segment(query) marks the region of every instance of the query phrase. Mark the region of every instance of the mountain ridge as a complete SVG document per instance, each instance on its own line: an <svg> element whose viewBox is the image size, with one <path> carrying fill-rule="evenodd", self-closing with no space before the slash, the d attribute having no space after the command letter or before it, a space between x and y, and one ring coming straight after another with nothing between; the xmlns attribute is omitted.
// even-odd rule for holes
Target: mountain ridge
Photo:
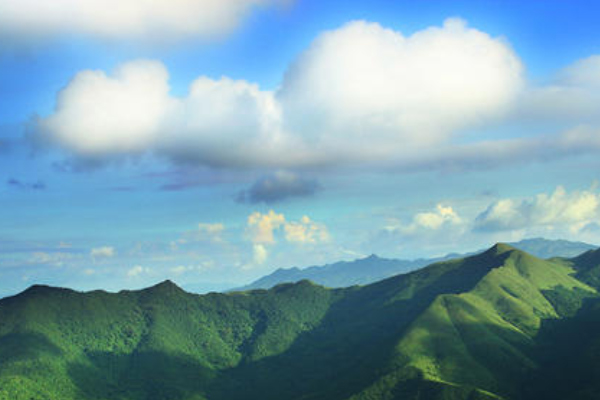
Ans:
<svg viewBox="0 0 600 400"><path fill-rule="evenodd" d="M383 258L373 254L367 257L357 259L353 261L342 261L321 266L281 268L252 282L247 285L229 290L234 291L262 288L269 288L279 283L286 282L294 282L304 279L308 279L329 287L343 287L368 284L401 273L405 273L425 266L440 261L469 256L486 250L481 250L463 254L451 253L444 256L429 259L421 258L412 260L394 259ZM551 240L540 238L531 238L515 242L511 242L506 244L531 253L541 258L548 258L557 256L568 257L573 257L591 249L596 249L597 247L586 243L563 240Z"/></svg>
<svg viewBox="0 0 600 400"><path fill-rule="evenodd" d="M330 289L306 280L279 285L271 289L200 295L186 292L169 280L145 289L119 292L82 292L36 285L13 297L0 300L0 400L50 399L79 400L119 399L208 400L259 398L301 400L438 399L461 400L486 399L525 400L536 399L548 386L548 375L560 386L574 369L554 371L549 365L559 365L569 354L557 350L562 340L572 341L573 333L562 326L583 326L600 314L600 308L585 312L598 296L598 287L576 278L584 270L591 277L597 276L595 257L543 260L501 242L477 255L441 262L364 286ZM582 342L579 352L585 354L594 342L594 330L589 330L590 339ZM600 394L600 388L591 377L581 389ZM575 392L567 388L561 392L563 398ZM530 388L525 387L530 376L536 376Z"/></svg>

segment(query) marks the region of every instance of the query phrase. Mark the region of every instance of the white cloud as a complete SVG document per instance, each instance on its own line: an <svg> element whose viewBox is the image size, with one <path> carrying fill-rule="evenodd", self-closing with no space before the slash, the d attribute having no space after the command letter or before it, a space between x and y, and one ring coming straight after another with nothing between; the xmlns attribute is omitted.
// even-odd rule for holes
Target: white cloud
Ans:
<svg viewBox="0 0 600 400"><path fill-rule="evenodd" d="M168 73L163 64L157 61L137 60L120 65L110 76L101 71L85 71L78 73L58 95L55 113L38 121L38 140L56 144L85 159L101 159L150 152L181 162L194 162L217 166L279 163L291 155L287 152L289 138L284 138L279 128L280 110L271 92L261 91L257 86L242 80L236 81L224 77L217 81L202 76L192 83L187 97L177 98L169 94Z"/></svg>
<svg viewBox="0 0 600 400"><path fill-rule="evenodd" d="M92 248L90 252L90 256L95 259L103 258L107 258L114 257L116 254L114 247L110 246L102 246L104 247Z"/></svg>
<svg viewBox="0 0 600 400"><path fill-rule="evenodd" d="M459 216L452 207L441 204L437 204L435 211L417 213L413 217L411 222L407 224L394 224L386 227L385 231L399 233L405 236L418 236L427 235L445 229L456 229L459 225L463 224L463 220Z"/></svg>
<svg viewBox="0 0 600 400"><path fill-rule="evenodd" d="M141 40L149 42L190 37L212 37L222 35L234 29L253 7L261 5L284 4L284 0L50 0L0 0L0 33L17 39L42 38L74 34L113 39L128 39Z"/></svg>
<svg viewBox="0 0 600 400"><path fill-rule="evenodd" d="M267 249L266 248L263 244L254 244L253 247L253 263L256 265L261 265L265 263L267 259L269 254Z"/></svg>
<svg viewBox="0 0 600 400"><path fill-rule="evenodd" d="M65 265L65 263L70 261L76 258L74 254L61 252L51 252L53 253L38 251L40 252L33 252L30 257L27 261L30 264L46 264L55 266L60 267Z"/></svg>
<svg viewBox="0 0 600 400"><path fill-rule="evenodd" d="M161 63L154 61L134 61L120 66L110 76L101 71L85 71L78 73L60 94L53 114L38 121L38 138L58 145L83 158L100 159L148 152L180 162L233 167L255 166L288 167L369 161L392 162L408 157L414 159L415 148L425 152L451 139L457 132L502 117L513 103L522 85L522 67L519 59L505 42L469 27L462 20L450 19L441 27L432 27L407 36L374 23L356 21L320 35L306 51L290 66L280 87L275 93L243 80L199 78L192 83L187 97L175 97L169 94L168 73Z"/></svg>
<svg viewBox="0 0 600 400"><path fill-rule="evenodd" d="M453 209L452 207L438 204L435 212L418 213L414 218L413 225L415 228L419 228L435 230L439 229L446 223L453 224L457 224L461 222L461 220Z"/></svg>
<svg viewBox="0 0 600 400"><path fill-rule="evenodd" d="M267 213L254 212L248 217L247 224L247 231L250 241L256 244L266 244L268 245L276 243L275 233L282 230L286 241L292 243L316 243L328 241L330 237L327 228L324 224L313 221L306 215L297 221L287 221L285 216L271 210Z"/></svg>
<svg viewBox="0 0 600 400"><path fill-rule="evenodd" d="M307 216L303 216L299 221L287 221L284 215L271 210L266 213L254 212L248 217L246 234L248 239L253 245L253 266L264 264L269 256L270 249L281 239L286 243L295 245L306 244L320 244L329 242L330 238L328 230L324 224L312 220Z"/></svg>
<svg viewBox="0 0 600 400"><path fill-rule="evenodd" d="M285 218L283 214L275 213L272 209L268 213L264 214L257 212L252 213L248 218L247 222L250 239L254 244L271 244L275 243L274 231L280 228L285 222Z"/></svg>
<svg viewBox="0 0 600 400"><path fill-rule="evenodd" d="M188 266L184 266L183 265L175 267L174 267L170 269L170 272L176 275L180 275L187 272L191 270Z"/></svg>
<svg viewBox="0 0 600 400"><path fill-rule="evenodd" d="M297 222L289 222L284 225L285 237L288 242L303 243L317 243L329 241L329 234L325 225L312 221L308 216L304 216Z"/></svg>
<svg viewBox="0 0 600 400"><path fill-rule="evenodd" d="M171 241L168 246L171 252L177 252L181 250L188 252L197 250L201 248L207 249L212 248L217 245L221 247L230 245L224 236L226 232L226 226L222 223L198 223L197 228L196 229L183 232L178 239Z"/></svg>
<svg viewBox="0 0 600 400"><path fill-rule="evenodd" d="M395 216L396 211L387 215L385 224L379 229L370 233L361 246L367 254L374 252L393 257L408 258L421 257L426 254L435 255L443 255L451 251L456 251L465 247L465 243L473 242L464 236L469 230L470 226L468 218L459 213L454 207L446 203L439 203L432 209L414 213L406 217ZM469 209L463 206L462 210Z"/></svg>
<svg viewBox="0 0 600 400"><path fill-rule="evenodd" d="M127 271L127 276L133 278L140 276L142 274L147 273L151 270L149 268L138 265L136 265Z"/></svg>
<svg viewBox="0 0 600 400"><path fill-rule="evenodd" d="M169 98L168 73L161 63L154 61L139 60L124 64L117 68L111 78L101 71L85 71L78 73L58 95L55 113L49 117L40 121L40 129L46 134L45 139L55 141L82 157L96 157L120 154L140 153L147 150L157 139L161 123L174 105L174 100Z"/></svg>
<svg viewBox="0 0 600 400"><path fill-rule="evenodd" d="M198 223L198 231L209 236L213 241L222 241L221 235L225 230L225 225L221 223Z"/></svg>
<svg viewBox="0 0 600 400"><path fill-rule="evenodd" d="M195 241L207 241L215 243L221 243L225 241L222 236L225 231L225 225L221 223L199 223L197 229L198 230L185 232L181 238L176 243L183 244Z"/></svg>
<svg viewBox="0 0 600 400"><path fill-rule="evenodd" d="M599 215L600 195L590 191L576 191L568 193L563 187L558 186L554 192L550 194L542 193L524 200L502 199L497 201L492 204L476 218L475 229L486 231L504 231L525 229L532 230L539 228L550 230L558 228L566 228L572 232L576 232L593 222L597 222Z"/></svg>
<svg viewBox="0 0 600 400"><path fill-rule="evenodd" d="M286 121L291 130L302 132L327 150L357 157L397 157L411 150L446 140L449 135L460 129L478 124L502 116L510 107L521 89L523 68L519 59L506 42L469 27L460 19L447 19L442 27L432 27L407 36L374 23L359 21L349 23L338 29L321 34L288 70L281 89L278 95L282 102Z"/></svg>
<svg viewBox="0 0 600 400"><path fill-rule="evenodd" d="M180 275L192 272L204 272L215 267L215 263L211 260L195 265L179 265L175 267L170 268L170 272L175 275Z"/></svg>

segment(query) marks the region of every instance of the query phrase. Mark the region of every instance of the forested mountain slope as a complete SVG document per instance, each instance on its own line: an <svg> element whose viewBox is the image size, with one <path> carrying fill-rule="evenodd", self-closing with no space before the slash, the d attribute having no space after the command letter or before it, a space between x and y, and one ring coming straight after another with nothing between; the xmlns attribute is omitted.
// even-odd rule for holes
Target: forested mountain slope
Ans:
<svg viewBox="0 0 600 400"><path fill-rule="evenodd" d="M0 400L43 399L158 399L288 399L292 400L427 399L591 399L600 397L600 352L600 308L596 303L600 269L600 253L594 250L575 258L543 260L504 244L499 244L475 256L432 264L425 268L368 285L329 290L308 281L279 285L272 289L205 295L188 294L169 281L141 291L79 293L66 289L34 286L19 295L0 300Z"/></svg>

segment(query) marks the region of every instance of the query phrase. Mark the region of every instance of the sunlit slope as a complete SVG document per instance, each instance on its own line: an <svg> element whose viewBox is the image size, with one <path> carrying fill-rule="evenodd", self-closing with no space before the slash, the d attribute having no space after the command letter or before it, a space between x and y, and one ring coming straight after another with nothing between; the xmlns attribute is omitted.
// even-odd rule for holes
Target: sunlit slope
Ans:
<svg viewBox="0 0 600 400"><path fill-rule="evenodd" d="M35 286L15 297L0 300L0 399L14 400L49 399L120 399L293 400L426 399L441 400L534 399L544 391L544 377L566 375L547 366L552 361L567 359L556 343L575 338L569 326L586 327L595 325L579 315L596 296L593 279L600 257L542 260L503 244L475 256L433 264L425 268L362 287L327 289L307 281L276 286L272 289L223 294L196 295L187 293L169 281L141 291L79 293L66 289ZM600 358L588 357L589 378L580 390L594 391L593 380L600 368ZM593 331L580 345L582 354L600 342Z"/></svg>
<svg viewBox="0 0 600 400"><path fill-rule="evenodd" d="M560 318L555 308L561 299L551 294L565 290L569 293L577 293L578 298L592 296L596 290L572 277L574 270L564 263L544 261L500 243L480 256L471 257L472 262L488 263L487 257L501 261L502 265L489 271L472 289L460 294L440 294L424 312L412 323L395 348L394 362L399 369L381 379L388 384L383 387L394 388L394 377L398 377L399 386L409 370L419 371L425 379L446 384L475 387L498 395L518 398L527 375L538 367L533 351L536 345L535 338L543 320ZM377 384L364 393L377 393ZM381 389L377 395L382 396Z"/></svg>

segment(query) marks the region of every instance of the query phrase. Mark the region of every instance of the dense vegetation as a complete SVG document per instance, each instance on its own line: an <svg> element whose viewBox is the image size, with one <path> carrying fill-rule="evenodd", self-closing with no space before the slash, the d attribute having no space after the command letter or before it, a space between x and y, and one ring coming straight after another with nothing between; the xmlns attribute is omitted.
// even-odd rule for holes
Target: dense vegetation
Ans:
<svg viewBox="0 0 600 400"><path fill-rule="evenodd" d="M141 399L205 400L236 399L336 400L407 399L462 400L507 399L600 399L600 304L597 292L600 287L600 251L591 251L575 258L543 260L501 243L475 256L432 264L422 269L365 286L356 286L344 289L327 289L307 281L278 285L272 289L220 294L198 295L187 293L168 281L147 289L113 294L100 291L85 293L36 285L18 295L0 300L0 400L58 399L62 400Z"/></svg>

